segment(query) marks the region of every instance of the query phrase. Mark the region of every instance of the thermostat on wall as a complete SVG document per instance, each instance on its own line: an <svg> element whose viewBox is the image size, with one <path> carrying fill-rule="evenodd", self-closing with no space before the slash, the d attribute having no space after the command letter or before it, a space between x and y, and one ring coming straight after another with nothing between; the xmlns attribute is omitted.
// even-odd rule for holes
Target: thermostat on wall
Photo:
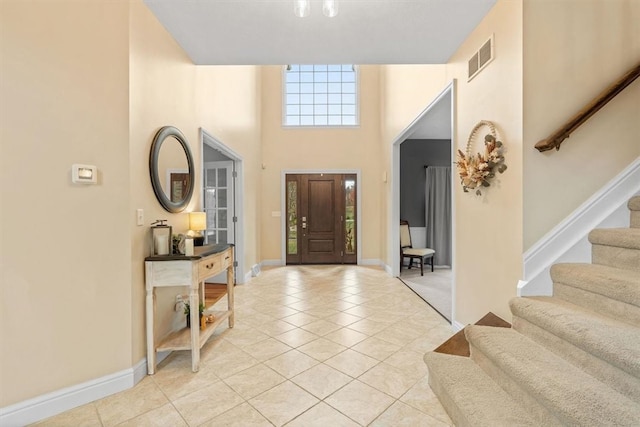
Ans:
<svg viewBox="0 0 640 427"><path fill-rule="evenodd" d="M94 165L72 164L72 183L93 184L97 184L97 167Z"/></svg>

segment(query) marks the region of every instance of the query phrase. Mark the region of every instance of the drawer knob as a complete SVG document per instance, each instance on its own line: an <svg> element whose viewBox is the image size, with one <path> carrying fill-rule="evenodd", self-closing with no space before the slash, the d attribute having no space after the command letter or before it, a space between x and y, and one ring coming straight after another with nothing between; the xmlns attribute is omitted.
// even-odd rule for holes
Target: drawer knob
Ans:
<svg viewBox="0 0 640 427"><path fill-rule="evenodd" d="M212 269L215 264L216 263L213 263L205 265L206 268L208 269Z"/></svg>

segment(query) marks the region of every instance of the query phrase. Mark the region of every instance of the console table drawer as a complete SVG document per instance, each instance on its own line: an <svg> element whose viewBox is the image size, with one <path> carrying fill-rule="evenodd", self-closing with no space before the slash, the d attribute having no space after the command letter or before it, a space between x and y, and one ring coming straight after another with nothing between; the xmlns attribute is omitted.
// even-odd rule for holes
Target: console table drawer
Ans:
<svg viewBox="0 0 640 427"><path fill-rule="evenodd" d="M221 261L223 256L220 254L216 254L204 258L199 261L198 268L198 275L200 280L202 280L218 273L224 268Z"/></svg>

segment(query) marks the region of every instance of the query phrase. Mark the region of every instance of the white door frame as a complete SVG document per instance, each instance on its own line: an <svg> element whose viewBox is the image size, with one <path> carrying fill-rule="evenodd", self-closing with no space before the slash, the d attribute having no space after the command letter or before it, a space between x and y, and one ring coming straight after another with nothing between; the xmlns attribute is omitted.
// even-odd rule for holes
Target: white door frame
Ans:
<svg viewBox="0 0 640 427"><path fill-rule="evenodd" d="M204 169L204 144L219 151L234 161L237 176L235 179L235 210L234 214L238 219L235 225L235 239L234 256L237 266L235 280L237 284L241 284L246 281L244 263L244 207L244 181L243 160L241 156L204 129L200 128L201 153L200 170L201 174L200 181L200 188L204 189L204 178L201 173ZM200 210L203 206L202 195L201 194L199 205Z"/></svg>
<svg viewBox="0 0 640 427"><path fill-rule="evenodd" d="M391 170L392 181L391 190L391 202L389 206L388 217L390 218L388 226L388 236L390 236L387 259L391 259L390 274L397 278L400 273L400 254L399 250L400 246L399 228L400 214L400 146L411 134L421 119L445 97L451 97L451 158L455 159L456 155L455 122L455 96L456 82L454 78L427 106L393 141L391 148L392 165ZM455 308L456 292L455 259L456 233L455 220L456 214L455 191L452 190L451 199L452 229L452 285L452 309L451 321L454 326L456 315ZM451 173L451 188L454 189L457 182L457 174Z"/></svg>
<svg viewBox="0 0 640 427"><path fill-rule="evenodd" d="M281 265L286 265L286 252L287 248L286 233L286 211L286 174L356 174L356 193L357 197L356 204L357 213L356 228L357 240L356 238L357 258L357 265L362 265L361 226L363 213L361 207L361 194L362 187L361 170L357 169L310 169L308 170L296 169L281 170L281 261Z"/></svg>

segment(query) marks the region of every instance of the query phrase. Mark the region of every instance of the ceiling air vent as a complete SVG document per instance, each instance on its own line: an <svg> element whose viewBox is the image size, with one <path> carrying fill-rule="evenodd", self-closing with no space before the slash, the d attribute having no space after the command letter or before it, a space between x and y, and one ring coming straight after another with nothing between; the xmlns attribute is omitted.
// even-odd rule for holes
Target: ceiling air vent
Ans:
<svg viewBox="0 0 640 427"><path fill-rule="evenodd" d="M474 78L493 58L493 34L471 58L468 62L468 81Z"/></svg>

